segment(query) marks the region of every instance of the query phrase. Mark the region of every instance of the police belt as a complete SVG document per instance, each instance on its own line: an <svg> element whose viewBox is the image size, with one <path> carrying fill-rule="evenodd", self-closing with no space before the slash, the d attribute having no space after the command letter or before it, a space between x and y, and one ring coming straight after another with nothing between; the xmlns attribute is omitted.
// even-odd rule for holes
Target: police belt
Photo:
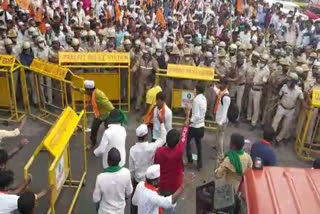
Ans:
<svg viewBox="0 0 320 214"><path fill-rule="evenodd" d="M255 87L253 86L252 90L255 91L262 91L263 89L264 88Z"/></svg>
<svg viewBox="0 0 320 214"><path fill-rule="evenodd" d="M244 83L240 83L236 85L238 86L242 86L246 84L245 82Z"/></svg>
<svg viewBox="0 0 320 214"><path fill-rule="evenodd" d="M285 107L282 103L280 103L281 107L285 109L286 110L291 110L295 109L295 107L289 108Z"/></svg>

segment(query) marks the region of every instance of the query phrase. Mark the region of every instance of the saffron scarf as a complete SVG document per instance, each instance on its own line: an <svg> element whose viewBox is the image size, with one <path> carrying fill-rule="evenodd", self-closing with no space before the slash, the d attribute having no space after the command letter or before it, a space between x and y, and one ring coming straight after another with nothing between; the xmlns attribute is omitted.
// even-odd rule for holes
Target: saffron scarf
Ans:
<svg viewBox="0 0 320 214"><path fill-rule="evenodd" d="M118 166L110 166L104 169L104 172L108 172L112 173L120 171L122 168L122 166L121 168L118 164Z"/></svg>
<svg viewBox="0 0 320 214"><path fill-rule="evenodd" d="M219 105L220 105L221 101L221 98L227 93L227 89L226 89L222 91L220 89L217 97L216 100L216 102L214 108L214 113L216 113Z"/></svg>
<svg viewBox="0 0 320 214"><path fill-rule="evenodd" d="M92 105L95 116L97 119L100 115L100 111L99 113L98 107L96 101L96 88L92 93L91 103Z"/></svg>
<svg viewBox="0 0 320 214"><path fill-rule="evenodd" d="M146 188L150 190L158 193L158 188L155 187L151 185L146 182L144 184ZM163 214L163 211L161 207L159 207L159 214Z"/></svg>
<svg viewBox="0 0 320 214"><path fill-rule="evenodd" d="M144 123L148 125L151 124L153 124L154 112L154 111L156 107L156 105L145 115L144 119ZM163 120L164 122L165 120L165 105L163 105L161 109L159 111L160 116Z"/></svg>
<svg viewBox="0 0 320 214"><path fill-rule="evenodd" d="M243 155L244 154L244 150L243 149L239 150L231 150L233 149L229 150L226 154L226 155L229 159L232 165L234 166L237 173L237 174L242 175L243 173L242 163L241 163L239 155Z"/></svg>
<svg viewBox="0 0 320 214"><path fill-rule="evenodd" d="M260 142L269 146L271 146L271 143L264 139L263 140L262 138Z"/></svg>

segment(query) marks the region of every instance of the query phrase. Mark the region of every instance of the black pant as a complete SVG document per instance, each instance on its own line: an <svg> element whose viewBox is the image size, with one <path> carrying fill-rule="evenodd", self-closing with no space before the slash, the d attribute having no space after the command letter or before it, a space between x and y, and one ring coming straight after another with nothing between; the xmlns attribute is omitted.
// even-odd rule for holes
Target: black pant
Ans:
<svg viewBox="0 0 320 214"><path fill-rule="evenodd" d="M107 127L107 126L106 122L98 118L94 118L94 119L91 126L91 135L90 137L92 145L95 146L96 144L97 138L97 134L100 126L103 121L106 129Z"/></svg>
<svg viewBox="0 0 320 214"><path fill-rule="evenodd" d="M186 150L188 162L192 162L193 160L192 161L191 143L192 138L196 139L195 140L196 146L197 147L198 161L197 159L198 168L202 168L202 152L201 139L203 138L204 134L204 127L198 128L196 128L190 127L188 133Z"/></svg>

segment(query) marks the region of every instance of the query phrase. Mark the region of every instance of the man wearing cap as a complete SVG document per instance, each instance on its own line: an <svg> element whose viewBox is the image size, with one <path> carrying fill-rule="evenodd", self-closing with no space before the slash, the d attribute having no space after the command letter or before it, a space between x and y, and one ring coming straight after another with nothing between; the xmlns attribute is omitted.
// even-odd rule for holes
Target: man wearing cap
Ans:
<svg viewBox="0 0 320 214"><path fill-rule="evenodd" d="M59 62L59 51L62 49L60 45L59 39L57 37L53 37L51 47L49 48L48 57L48 61L54 63L58 64Z"/></svg>
<svg viewBox="0 0 320 214"><path fill-rule="evenodd" d="M251 59L248 59L246 66L246 83L244 95L243 100L243 107L246 111L246 112L248 116L249 109L250 107L248 106L249 102L249 97L250 93L253 83L253 79L256 72L258 71L259 67L260 54L256 51L253 51L252 54ZM251 121L251 114L250 112L250 117L247 116L247 120L250 121ZM252 109L249 110L252 112ZM252 108L252 104L251 102L251 106ZM252 97L251 100L252 102Z"/></svg>
<svg viewBox="0 0 320 214"><path fill-rule="evenodd" d="M252 122L251 123L252 128L256 128L255 127L259 118L260 112L260 105L262 93L262 91L266 82L267 82L270 74L270 71L268 67L268 61L269 57L267 54L263 54L260 59L260 63L258 68L254 75L252 83L252 87L249 94L249 100L248 105L247 120Z"/></svg>
<svg viewBox="0 0 320 214"><path fill-rule="evenodd" d="M149 143L147 139L149 131L147 124L141 124L136 130L136 135L138 139L135 145L130 148L129 161L129 169L131 173L133 179L132 179L134 190L140 181L145 181L147 168L153 164L154 160L154 156L156 149L164 145L166 141L165 138L167 133L163 122L161 118L159 118L161 125L161 132L160 137L155 142ZM136 206L131 206L131 213L136 213Z"/></svg>
<svg viewBox="0 0 320 214"><path fill-rule="evenodd" d="M19 56L20 61L22 65L27 66L29 67L31 64L34 58L34 53L29 42L25 41L22 46L22 51ZM26 72L26 78L28 91L29 95L31 95L33 103L34 104L36 105L37 103L37 96L35 87L34 76L33 72Z"/></svg>
<svg viewBox="0 0 320 214"><path fill-rule="evenodd" d="M108 159L108 153L110 149L114 147L118 149L121 155L121 160L119 164L120 166L124 166L126 161L126 152L125 148L126 136L126 131L124 127L122 126L127 124L127 118L126 114L122 112L123 111L117 109L113 109L110 113L105 121L105 125L106 129L104 132L103 136L99 145L93 152L97 157L102 156L102 164L104 169L105 169L109 166Z"/></svg>
<svg viewBox="0 0 320 214"><path fill-rule="evenodd" d="M232 66L235 66L237 59L237 45L235 44L231 44L229 48L229 51L226 57L226 60L230 62Z"/></svg>
<svg viewBox="0 0 320 214"><path fill-rule="evenodd" d="M95 116L91 127L91 135L90 137L91 141L91 145L94 146L96 145L97 137L97 133L102 122L104 122L107 118L109 114L114 108L112 104L106 96L103 91L99 90L100 89L95 88L95 84L93 80L85 80L84 83L85 90L80 90L85 92L90 96L91 102Z"/></svg>
<svg viewBox="0 0 320 214"><path fill-rule="evenodd" d="M41 94L40 96L42 100L46 102L46 104L52 104L52 81L50 77L45 77L45 83L46 87L43 87L44 83L44 77L42 76L40 76L39 80L41 87L40 86ZM41 36L40 35L37 39L37 48L35 51L35 57L45 61L48 61L48 57L49 51L48 47L46 46L44 38Z"/></svg>
<svg viewBox="0 0 320 214"><path fill-rule="evenodd" d="M97 42L96 34L93 30L89 30L88 35L88 42L87 42L85 50L89 52L97 52L101 49L100 48Z"/></svg>
<svg viewBox="0 0 320 214"><path fill-rule="evenodd" d="M303 106L307 106L305 102L304 101L304 97L303 93L299 87L296 84L298 80L298 75L295 73L290 72L288 76L288 80L286 84L284 84L279 93L280 99L276 114L273 119L272 126L275 131L278 131L279 125L281 120L283 119L283 121L281 129L279 133L276 138L276 145L279 145L280 142L283 141L287 143L290 136L290 132L289 132L291 125L291 123L294 117L295 108L297 104L298 100L302 102Z"/></svg>
<svg viewBox="0 0 320 214"><path fill-rule="evenodd" d="M268 82L266 86L265 106L263 110L263 115L262 124L266 125L267 124L272 123L272 118L274 117L276 110L279 97L278 95L280 90L287 79L287 74L289 70L289 63L285 58L281 58L278 63L277 69L271 73Z"/></svg>
<svg viewBox="0 0 320 214"><path fill-rule="evenodd" d="M171 195L165 197L158 194L158 190L160 174L160 164L154 164L149 167L146 172L146 181L141 181L138 185L132 199L132 203L138 206L138 214L157 214L168 213L164 210L167 209L174 208L178 199L182 194L187 186L192 183L192 176L185 176L183 182L175 192Z"/></svg>
<svg viewBox="0 0 320 214"><path fill-rule="evenodd" d="M111 213L120 214L124 214L125 210L126 203L126 199L129 198L132 193L133 189L131 181L130 171L126 168L125 168L120 164L121 156L119 150L113 147L108 152L108 167L103 170L105 171L97 176L95 187L93 194L93 202L97 204L97 214L107 214Z"/></svg>
<svg viewBox="0 0 320 214"><path fill-rule="evenodd" d="M233 70L229 73L228 77L228 81L232 83L231 87L230 88L230 96L234 98L236 101L239 112L239 116L240 116L242 108L242 100L244 92L246 82L246 78L245 73L246 75L244 63L245 58L245 54L243 52L239 52L237 55L237 57L236 66L231 69Z"/></svg>
<svg viewBox="0 0 320 214"><path fill-rule="evenodd" d="M152 56L151 55L150 48L147 48L143 49L143 56L136 62L131 71L135 73L136 73L137 81L139 82L137 92L137 100L135 110L139 111L144 97L146 93L146 90L145 85L147 84L148 78L151 75L155 75L159 67L157 60Z"/></svg>
<svg viewBox="0 0 320 214"><path fill-rule="evenodd" d="M219 50L217 62L215 64L215 72L219 77L223 77L226 76L229 71L231 67L230 63L226 59L226 52L223 48L220 52Z"/></svg>
<svg viewBox="0 0 320 214"><path fill-rule="evenodd" d="M180 134L176 129L171 129L168 133L166 137L167 147L161 147L156 150L154 159L154 163L160 165L160 180L159 187L160 195L165 196L169 196L176 192L183 183L184 169L183 162L183 158L185 146L187 140L189 125L190 109L188 106L185 111L186 116L184 126ZM164 210L164 213L174 213L173 208Z"/></svg>

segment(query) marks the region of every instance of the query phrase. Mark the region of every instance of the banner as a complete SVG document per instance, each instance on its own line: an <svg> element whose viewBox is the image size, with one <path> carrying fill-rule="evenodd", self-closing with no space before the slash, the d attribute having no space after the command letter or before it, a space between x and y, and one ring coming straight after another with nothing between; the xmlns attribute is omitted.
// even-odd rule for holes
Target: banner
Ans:
<svg viewBox="0 0 320 214"><path fill-rule="evenodd" d="M167 75L167 76L172 77L189 79L206 80L213 80L214 78L214 70L213 68L205 67L192 66L175 64L168 64Z"/></svg>
<svg viewBox="0 0 320 214"><path fill-rule="evenodd" d="M34 71L44 75L47 76L60 80L64 80L68 70L67 68L64 68L56 64L51 63L35 58L30 66L31 70L35 70Z"/></svg>
<svg viewBox="0 0 320 214"><path fill-rule="evenodd" d="M182 90L181 103L181 107L183 108L187 107L188 104L192 106L194 97L194 91L186 90Z"/></svg>
<svg viewBox="0 0 320 214"><path fill-rule="evenodd" d="M30 2L30 0L16 0L16 2L21 8L25 10L29 10Z"/></svg>
<svg viewBox="0 0 320 214"><path fill-rule="evenodd" d="M130 54L126 52L109 52L111 53L103 52L59 52L59 61L60 65L63 64L70 63L68 64L83 63L95 63L99 64L114 63L130 63Z"/></svg>
<svg viewBox="0 0 320 214"><path fill-rule="evenodd" d="M15 57L11 55L0 55L0 66L5 66L9 67L13 66L15 61Z"/></svg>

